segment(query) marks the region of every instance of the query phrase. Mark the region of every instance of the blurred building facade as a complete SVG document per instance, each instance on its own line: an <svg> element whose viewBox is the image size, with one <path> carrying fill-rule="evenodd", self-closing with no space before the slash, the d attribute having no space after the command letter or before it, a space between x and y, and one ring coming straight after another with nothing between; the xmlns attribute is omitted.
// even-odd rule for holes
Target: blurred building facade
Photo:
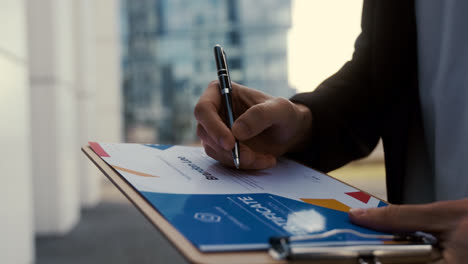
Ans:
<svg viewBox="0 0 468 264"><path fill-rule="evenodd" d="M90 0L75 1L71 0L0 0L1 7L0 42L0 114L2 135L0 139L0 165L3 173L2 182L3 190L0 194L2 205L0 216L0 258L2 263L33 263L35 258L34 241L35 236L55 236L67 234L79 221L81 208L93 206L99 201L99 183L102 177L80 151L80 147L90 141L121 141L121 95L119 23L119 0L94 1Z"/></svg>
<svg viewBox="0 0 468 264"><path fill-rule="evenodd" d="M195 104L209 82L216 78L212 47L216 44L221 44L226 51L233 81L278 96L289 97L296 91L289 86L287 71L287 34L291 24L291 0L263 0L259 1L237 0L214 1L210 0L193 1L187 0L147 0L137 1L125 0L122 5L123 22L122 26L124 95L125 138L132 142L151 142L184 144L196 141L195 128L196 124L192 112Z"/></svg>

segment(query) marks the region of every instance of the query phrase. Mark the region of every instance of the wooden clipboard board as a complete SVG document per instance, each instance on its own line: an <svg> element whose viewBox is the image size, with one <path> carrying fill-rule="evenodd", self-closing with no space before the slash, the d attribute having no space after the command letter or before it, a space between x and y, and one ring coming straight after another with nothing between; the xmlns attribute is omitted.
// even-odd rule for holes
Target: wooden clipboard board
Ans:
<svg viewBox="0 0 468 264"><path fill-rule="evenodd" d="M248 251L226 252L207 253L201 252L174 227L148 202L118 173L104 161L92 150L90 146L86 145L81 148L84 153L100 170L127 198L130 202L134 204L140 211L175 247L188 262L200 264L216 264L220 263L227 264L273 264L296 263L356 263L356 260L346 259L301 260L295 261L276 260L266 251ZM395 256L387 259L389 263L416 263L418 259L401 256Z"/></svg>
<svg viewBox="0 0 468 264"><path fill-rule="evenodd" d="M176 248L190 263L217 264L221 263L226 264L239 264L243 263L262 264L275 264L288 263L284 261L276 261L265 251L232 252L220 253L205 253L201 252L176 229L158 212L119 174L105 162L88 146L83 146L82 150L86 155L101 171L140 211Z"/></svg>

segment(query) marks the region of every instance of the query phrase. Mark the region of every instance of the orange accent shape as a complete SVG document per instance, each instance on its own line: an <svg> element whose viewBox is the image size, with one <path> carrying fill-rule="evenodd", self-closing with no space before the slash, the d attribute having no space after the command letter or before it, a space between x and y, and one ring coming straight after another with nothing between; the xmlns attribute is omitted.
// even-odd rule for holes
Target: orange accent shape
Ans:
<svg viewBox="0 0 468 264"><path fill-rule="evenodd" d="M327 208L340 211L347 212L350 210L350 207L334 199L309 199L301 198L301 200L309 204L311 204Z"/></svg>
<svg viewBox="0 0 468 264"><path fill-rule="evenodd" d="M128 169L113 165L110 165L115 169L123 171L136 175L146 177L154 177L158 178L159 176L152 175L145 173L132 170Z"/></svg>

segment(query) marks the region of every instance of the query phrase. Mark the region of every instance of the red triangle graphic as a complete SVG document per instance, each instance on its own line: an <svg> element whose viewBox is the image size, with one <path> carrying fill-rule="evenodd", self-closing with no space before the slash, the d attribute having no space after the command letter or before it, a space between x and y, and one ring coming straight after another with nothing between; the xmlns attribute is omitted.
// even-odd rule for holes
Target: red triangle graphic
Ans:
<svg viewBox="0 0 468 264"><path fill-rule="evenodd" d="M344 193L366 204L370 200L371 196L368 194L364 193L360 191L356 192L354 192Z"/></svg>
<svg viewBox="0 0 468 264"><path fill-rule="evenodd" d="M93 151L98 155L102 157L110 157L108 153L98 144L100 143L94 142L88 142Z"/></svg>

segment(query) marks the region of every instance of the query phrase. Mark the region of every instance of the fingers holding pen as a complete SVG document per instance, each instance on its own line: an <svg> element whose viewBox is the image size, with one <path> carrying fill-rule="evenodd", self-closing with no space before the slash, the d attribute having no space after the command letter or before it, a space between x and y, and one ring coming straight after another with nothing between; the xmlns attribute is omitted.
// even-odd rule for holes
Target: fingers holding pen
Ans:
<svg viewBox="0 0 468 264"><path fill-rule="evenodd" d="M201 97L194 110L194 114L196 118L199 123L204 129L206 134L215 142L225 150L231 150L234 146L235 139L231 132L225 124L219 115L219 110L221 106L220 98L218 88L218 82L212 82L205 91Z"/></svg>
<svg viewBox="0 0 468 264"><path fill-rule="evenodd" d="M201 124L198 124L197 127L197 135L202 142L203 145L207 145L211 147L211 148L222 149L222 147L210 137L206 131Z"/></svg>
<svg viewBox="0 0 468 264"><path fill-rule="evenodd" d="M197 133L198 137L203 141L203 145L208 156L213 158L228 166L234 167L232 152L236 139L234 136L235 132L230 130L222 119L220 115L223 111L223 105L222 98L219 91L219 81L212 81L201 97L194 110L195 116L198 122ZM246 120L248 126L252 126L255 130L252 137L261 132L271 124L267 123L272 120L272 116L268 115L262 116L268 112L271 107L270 103L264 104L260 102L252 101L252 97L257 98L259 97L266 101L271 98L257 91L251 90L234 83L237 93L233 93L239 97L233 101L237 102L237 109L243 109L254 108L246 118L240 118L240 120ZM242 169L263 169L272 167L276 165L276 158L274 155L256 151L244 144L240 144L240 164ZM250 139L248 127L244 131L244 135L247 130L247 135L243 138ZM258 118L254 118L259 113L261 122L257 122ZM265 148L258 147L253 149L260 150L265 150ZM239 122L238 129L243 130ZM237 139L243 139L236 135ZM260 103L260 107L255 106Z"/></svg>
<svg viewBox="0 0 468 264"><path fill-rule="evenodd" d="M240 169L251 169L256 170L270 168L276 166L276 158L271 155L259 153L256 153L246 146L240 143ZM206 154L212 158L230 167L235 167L233 162L232 153L231 151L227 151L214 144L214 146L212 141L208 140L202 142Z"/></svg>
<svg viewBox="0 0 468 264"><path fill-rule="evenodd" d="M241 115L233 124L232 131L235 137L240 140L247 140L258 135L276 123L285 123L292 118L290 115L294 111L291 102L283 98L273 98L262 103L254 105Z"/></svg>

